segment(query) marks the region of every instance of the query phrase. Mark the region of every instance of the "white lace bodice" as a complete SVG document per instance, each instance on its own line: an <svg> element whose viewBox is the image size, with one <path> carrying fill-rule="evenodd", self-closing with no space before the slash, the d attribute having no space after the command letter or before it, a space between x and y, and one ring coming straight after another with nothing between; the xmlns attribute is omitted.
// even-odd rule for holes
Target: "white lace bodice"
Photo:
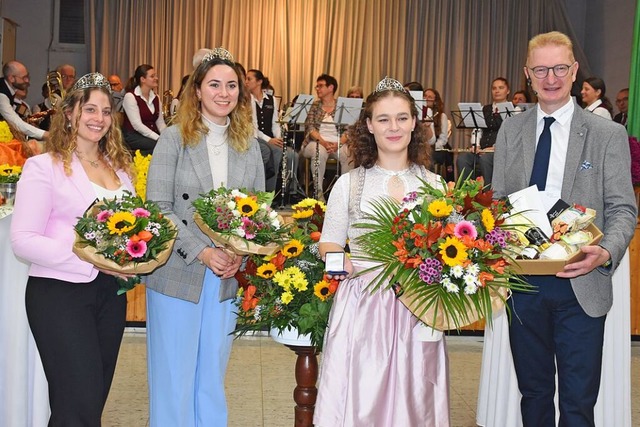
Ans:
<svg viewBox="0 0 640 427"><path fill-rule="evenodd" d="M388 190L390 179L398 179L394 175L401 179L404 184L405 194L418 189L421 185L420 178L435 186L440 186L440 176L423 168L414 165L409 169L399 173L385 170L376 166L369 169L358 168L341 176L333 187L328 203L322 234L321 242L331 242L336 243L344 247L348 238L350 248L353 255L359 255L359 251L354 239L367 231L352 226L355 222L362 221L362 212L371 213L371 202L382 197L390 197ZM358 181L352 183L351 179L355 177ZM359 198L360 203L356 204Z"/></svg>

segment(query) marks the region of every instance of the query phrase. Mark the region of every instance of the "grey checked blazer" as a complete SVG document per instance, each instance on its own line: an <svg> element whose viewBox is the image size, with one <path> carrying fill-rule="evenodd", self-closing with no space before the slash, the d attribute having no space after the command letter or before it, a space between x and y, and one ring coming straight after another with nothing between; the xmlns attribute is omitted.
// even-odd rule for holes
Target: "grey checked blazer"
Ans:
<svg viewBox="0 0 640 427"><path fill-rule="evenodd" d="M577 203L597 210L596 225L605 234L599 245L609 251L613 265L609 271L599 267L588 274L572 279L571 283L579 304L589 316L598 317L605 315L612 306L612 287L611 276L618 265L634 233L637 219L637 209L630 174L630 153L627 133L624 127L575 106L571 126L561 196L568 203ZM494 198L503 197L528 186L535 156L537 108L532 109L505 120L499 132L495 148L493 180Z"/></svg>
<svg viewBox="0 0 640 427"><path fill-rule="evenodd" d="M154 150L148 174L147 198L157 203L165 214L175 223L178 229L178 236L168 262L143 280L149 288L166 295L197 303L200 298L206 267L198 261L197 256L205 247L213 245L211 240L201 232L193 220L194 210L192 203L200 194L210 191L213 187L213 181L206 144L204 136L196 146L185 147L178 127L174 125L163 131ZM262 159L257 141L252 140L248 151L241 153L229 148L227 187L264 191L265 180ZM234 278L221 281L220 301L232 298L236 295L238 284Z"/></svg>

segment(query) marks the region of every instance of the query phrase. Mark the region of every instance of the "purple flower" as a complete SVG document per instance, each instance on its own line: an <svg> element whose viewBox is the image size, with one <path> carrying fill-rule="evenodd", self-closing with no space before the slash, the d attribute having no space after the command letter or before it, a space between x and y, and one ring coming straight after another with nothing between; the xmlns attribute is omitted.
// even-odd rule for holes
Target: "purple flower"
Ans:
<svg viewBox="0 0 640 427"><path fill-rule="evenodd" d="M136 242L130 240L127 242L126 249L127 253L133 258L139 258L143 256L147 250L147 243L143 240Z"/></svg>
<svg viewBox="0 0 640 427"><path fill-rule="evenodd" d="M485 237L486 241L492 245L498 245L503 248L506 247L506 241L508 236L507 232L497 227L490 231L492 232L487 233Z"/></svg>
<svg viewBox="0 0 640 427"><path fill-rule="evenodd" d="M147 218L150 216L150 212L147 210L143 208L137 208L133 210L132 213L135 217L142 217Z"/></svg>
<svg viewBox="0 0 640 427"><path fill-rule="evenodd" d="M477 239L477 231L475 227L471 221L464 220L457 223L454 228L454 235L459 238L464 238L462 237L468 236L473 239Z"/></svg>
<svg viewBox="0 0 640 427"><path fill-rule="evenodd" d="M413 192L409 192L403 199L402 202L404 203L409 202L413 202L417 200L417 192L415 191L411 191Z"/></svg>

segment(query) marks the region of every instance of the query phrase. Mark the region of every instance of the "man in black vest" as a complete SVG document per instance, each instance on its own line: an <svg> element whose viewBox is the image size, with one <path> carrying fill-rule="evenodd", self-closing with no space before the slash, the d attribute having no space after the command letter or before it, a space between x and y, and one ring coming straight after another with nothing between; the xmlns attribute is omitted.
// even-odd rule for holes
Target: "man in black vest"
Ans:
<svg viewBox="0 0 640 427"><path fill-rule="evenodd" d="M626 88L619 91L616 97L616 101L615 102L619 112L613 119L614 121L623 125L626 127L628 118L628 106L629 90L630 89Z"/></svg>
<svg viewBox="0 0 640 427"><path fill-rule="evenodd" d="M29 74L27 68L21 63L17 61L9 61L2 67L3 76L0 80L0 120L5 120L15 128L29 137L41 140L48 138L48 132L31 125L21 119L15 110L16 104L15 98L16 90L22 90L26 92L30 84Z"/></svg>

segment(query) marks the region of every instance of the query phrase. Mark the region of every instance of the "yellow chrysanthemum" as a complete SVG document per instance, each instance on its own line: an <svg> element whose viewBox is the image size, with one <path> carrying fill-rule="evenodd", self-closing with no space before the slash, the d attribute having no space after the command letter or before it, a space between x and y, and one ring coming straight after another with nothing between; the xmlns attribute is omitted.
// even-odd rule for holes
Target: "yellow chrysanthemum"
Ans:
<svg viewBox="0 0 640 427"><path fill-rule="evenodd" d="M256 213L258 209L258 205L255 199L251 197L245 197L237 199L237 209L243 216L250 217Z"/></svg>
<svg viewBox="0 0 640 427"><path fill-rule="evenodd" d="M141 154L140 150L136 150L135 155L133 159L134 166L136 173L136 179L135 186L136 192L144 201L146 198L147 176L150 163L152 157L150 154L145 156Z"/></svg>
<svg viewBox="0 0 640 427"><path fill-rule="evenodd" d="M292 283L295 289L299 292L303 292L307 290L308 288L308 281L306 277L302 271L298 269L298 271L293 273L292 276Z"/></svg>
<svg viewBox="0 0 640 427"><path fill-rule="evenodd" d="M114 213L107 221L107 226L111 234L116 234L121 235L128 232L132 230L135 226L136 217L132 213L119 211Z"/></svg>
<svg viewBox="0 0 640 427"><path fill-rule="evenodd" d="M276 271L276 266L273 264L269 262L258 267L256 271L256 274L260 277L267 279L269 279L273 277Z"/></svg>
<svg viewBox="0 0 640 427"><path fill-rule="evenodd" d="M319 282L314 286L314 295L322 301L325 301L330 295L329 284L327 281L323 280Z"/></svg>
<svg viewBox="0 0 640 427"><path fill-rule="evenodd" d="M292 239L281 249L281 253L288 258L293 258L299 256L302 252L304 248L303 243L296 239Z"/></svg>
<svg viewBox="0 0 640 427"><path fill-rule="evenodd" d="M484 209L481 214L481 216L482 222L487 232L489 232L493 230L495 226L495 220L492 213L489 209Z"/></svg>
<svg viewBox="0 0 640 427"><path fill-rule="evenodd" d="M468 255L465 245L459 240L455 237L447 237L444 243L439 245L441 255L444 262L451 267L462 264L463 261L467 259Z"/></svg>
<svg viewBox="0 0 640 427"><path fill-rule="evenodd" d="M12 134L8 124L6 121L0 121L0 143L5 143L13 140L14 138L13 134Z"/></svg>
<svg viewBox="0 0 640 427"><path fill-rule="evenodd" d="M291 277L286 270L280 271L275 273L273 277L273 282L284 289L285 291L289 291L291 289L292 283L292 279Z"/></svg>
<svg viewBox="0 0 640 427"><path fill-rule="evenodd" d="M435 200L428 205L428 211L434 216L439 218L448 216L451 214L453 207L447 204L445 200L439 199L441 200Z"/></svg>
<svg viewBox="0 0 640 427"><path fill-rule="evenodd" d="M312 209L305 209L307 210L302 210L296 211L292 214L292 218L297 219L305 219L310 217L314 214Z"/></svg>
<svg viewBox="0 0 640 427"><path fill-rule="evenodd" d="M283 304L288 305L293 299L293 294L289 293L291 292L285 291L287 292L283 292L281 296L281 300Z"/></svg>
<svg viewBox="0 0 640 427"><path fill-rule="evenodd" d="M312 198L306 198L304 199L298 203L292 206L292 209L296 210L313 209L316 205L320 205L320 208L321 206L323 213L326 209L326 207L325 203Z"/></svg>

